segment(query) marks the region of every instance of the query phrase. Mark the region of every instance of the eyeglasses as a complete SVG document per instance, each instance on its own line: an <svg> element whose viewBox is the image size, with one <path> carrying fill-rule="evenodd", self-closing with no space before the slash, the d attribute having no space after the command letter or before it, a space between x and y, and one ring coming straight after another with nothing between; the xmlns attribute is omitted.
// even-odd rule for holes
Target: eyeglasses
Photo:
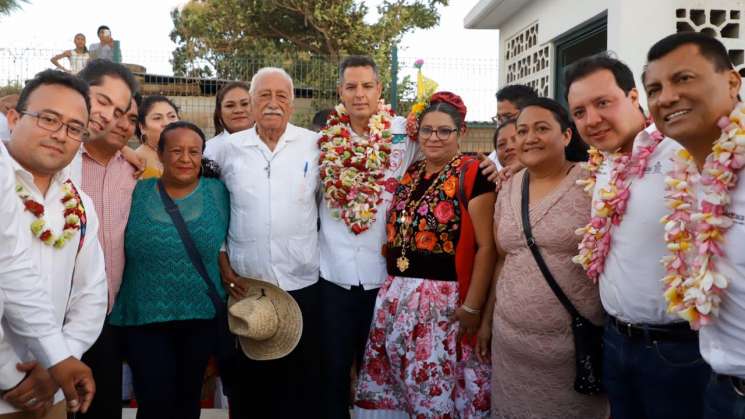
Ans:
<svg viewBox="0 0 745 419"><path fill-rule="evenodd" d="M89 135L88 131L83 125L64 123L54 114L42 112L28 112L22 111L21 114L36 118L38 127L50 132L58 132L62 127L66 127L66 135L71 139L80 142L88 141Z"/></svg>
<svg viewBox="0 0 745 419"><path fill-rule="evenodd" d="M497 124L501 124L511 119L515 119L516 118L518 114L516 113L505 113L503 114L498 114L492 117L491 116L492 123L493 122Z"/></svg>
<svg viewBox="0 0 745 419"><path fill-rule="evenodd" d="M435 130L430 127L424 127L419 130L419 138L427 140L433 135L431 134L435 133L438 139L443 141L448 139L452 133L457 131L457 129L446 127L439 127Z"/></svg>

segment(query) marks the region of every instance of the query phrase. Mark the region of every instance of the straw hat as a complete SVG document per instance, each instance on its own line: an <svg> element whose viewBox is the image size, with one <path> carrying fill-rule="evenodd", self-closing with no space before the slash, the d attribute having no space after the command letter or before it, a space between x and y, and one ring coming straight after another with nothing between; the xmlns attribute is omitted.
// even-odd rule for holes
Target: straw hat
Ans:
<svg viewBox="0 0 745 419"><path fill-rule="evenodd" d="M298 304L290 294L273 284L260 280L248 278L241 278L248 282L247 296L243 299L238 301L229 299L228 320L230 331L238 337L242 349L247 357L256 360L271 360L284 357L292 351L298 343L302 332L303 324L302 315Z"/></svg>

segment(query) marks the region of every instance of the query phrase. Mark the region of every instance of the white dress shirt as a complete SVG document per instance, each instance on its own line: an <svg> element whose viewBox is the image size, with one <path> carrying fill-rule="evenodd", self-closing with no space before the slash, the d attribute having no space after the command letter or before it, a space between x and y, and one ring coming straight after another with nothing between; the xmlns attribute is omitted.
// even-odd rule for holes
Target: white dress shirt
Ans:
<svg viewBox="0 0 745 419"><path fill-rule="evenodd" d="M9 331L21 342L27 346L41 365L47 368L71 356L60 327L56 319L48 290L36 266L32 263L30 251L31 239L25 219L22 215L23 210L15 191L15 178L13 173L11 159L4 145L0 141L0 244L0 313L2 324L0 331L0 347L6 342L5 330ZM16 357L9 353L0 352L0 389L8 389L14 387L24 377L16 370Z"/></svg>
<svg viewBox="0 0 745 419"><path fill-rule="evenodd" d="M62 331L66 345L73 357L80 359L98 337L103 326L107 305L107 287L103 253L97 235L99 227L95 209L90 198L76 185L86 211L87 223L83 247L79 249L80 231L76 232L72 239L61 249L46 245L35 237L31 239L30 259L38 267L46 287L50 292L57 324ZM16 162L11 160L17 181L31 194L31 198L45 206L44 217L49 228L56 233L62 232L64 223L62 198L64 194L61 186L69 177L69 167L54 176L44 198L33 182L33 176ZM34 358L17 335L3 323L4 340L0 345L0 359L9 360L14 363L30 361ZM37 218L29 212L24 210L20 218L21 225L28 226ZM11 405L0 399L0 414L16 411ZM55 397L55 402L63 400L63 393L59 390ZM23 378L23 374L17 373L18 382Z"/></svg>
<svg viewBox="0 0 745 419"><path fill-rule="evenodd" d="M208 140L205 147L204 156L210 159L214 160L215 156L218 154L218 150L223 147L225 143L231 134L224 129L221 133Z"/></svg>
<svg viewBox="0 0 745 419"><path fill-rule="evenodd" d="M496 150L493 150L488 156L489 159L494 162L497 171L499 171L503 168L498 158L498 154Z"/></svg>
<svg viewBox="0 0 745 419"><path fill-rule="evenodd" d="M312 285L318 281L319 269L319 258L317 224L318 211L316 197L319 183L317 133L289 124L272 152L258 136L255 127L231 135L213 155L209 156L220 166L222 178L230 194L231 212L227 243L227 250L231 265L238 275L276 283L283 289L288 291L297 290Z"/></svg>
<svg viewBox="0 0 745 419"><path fill-rule="evenodd" d="M727 375L736 376L745 380L745 252L742 247L745 242L745 171L739 170L737 185L732 189L730 194L731 202L728 213L734 223L726 232L722 246L725 256L716 259L716 269L728 279L728 287L724 290L720 307L719 316L714 318L712 324L701 327L699 332L700 350L703 357L716 373ZM697 186L696 193L701 194L701 188Z"/></svg>
<svg viewBox="0 0 745 419"><path fill-rule="evenodd" d="M381 194L382 201L377 206L376 219L369 229L358 235L354 234L342 220L333 217L326 198L323 198L319 208L321 224L320 233L320 261L321 277L347 289L361 284L366 290L380 287L387 276L386 261L382 254L382 247L386 242L386 221L388 209L393 197L394 187L418 155L419 148L417 143L409 139L405 134L406 120L401 117L395 117L391 129L393 136L389 166L384 175L384 180L391 183ZM359 139L359 134L353 133Z"/></svg>
<svg viewBox="0 0 745 419"><path fill-rule="evenodd" d="M6 115L0 112L0 140L7 141L10 137L10 132Z"/></svg>
<svg viewBox="0 0 745 419"><path fill-rule="evenodd" d="M682 146L670 138L664 138L648 160L644 176L640 178L634 174L631 179L630 196L627 202L627 209L620 224L611 228L611 242L603 273L599 276L599 288L602 304L608 314L625 322L648 324L666 324L683 321L678 316L667 312L667 304L664 297L664 285L662 280L666 274L663 265L659 262L668 252L664 239L664 226L659 220L668 213L665 198L665 179L672 166L671 159ZM610 179L611 159L606 159L597 176L593 200L593 207L598 197L599 189L607 186ZM647 137L657 128L653 124L636 136L634 149L635 151L642 136Z"/></svg>

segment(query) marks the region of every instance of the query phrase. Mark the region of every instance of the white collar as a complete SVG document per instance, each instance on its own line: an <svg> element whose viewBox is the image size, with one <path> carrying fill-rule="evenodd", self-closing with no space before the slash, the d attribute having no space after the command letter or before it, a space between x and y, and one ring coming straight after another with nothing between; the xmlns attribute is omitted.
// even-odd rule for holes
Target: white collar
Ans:
<svg viewBox="0 0 745 419"><path fill-rule="evenodd" d="M33 174L23 167L13 156L8 153L14 174L17 178L22 180L30 187L34 190L39 191L35 184ZM50 187L53 185L60 186L69 179L71 170L69 165L68 165L53 176L50 183Z"/></svg>
<svg viewBox="0 0 745 419"><path fill-rule="evenodd" d="M244 144L247 146L257 147L265 144L258 135L256 124L252 128L232 134L230 138L237 138L240 144ZM277 146L284 143L289 143L298 139L298 135L296 135L296 127L292 124L288 123L284 132L279 139L277 143Z"/></svg>

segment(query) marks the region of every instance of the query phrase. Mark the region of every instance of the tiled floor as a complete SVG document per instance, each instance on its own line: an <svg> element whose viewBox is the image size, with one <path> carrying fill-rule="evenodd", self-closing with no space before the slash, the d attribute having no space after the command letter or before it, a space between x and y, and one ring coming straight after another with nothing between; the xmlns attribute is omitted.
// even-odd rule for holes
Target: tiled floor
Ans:
<svg viewBox="0 0 745 419"><path fill-rule="evenodd" d="M202 409L201 419L227 419L228 415L227 410L219 409ZM136 415L136 409L123 409L123 419L135 419Z"/></svg>

